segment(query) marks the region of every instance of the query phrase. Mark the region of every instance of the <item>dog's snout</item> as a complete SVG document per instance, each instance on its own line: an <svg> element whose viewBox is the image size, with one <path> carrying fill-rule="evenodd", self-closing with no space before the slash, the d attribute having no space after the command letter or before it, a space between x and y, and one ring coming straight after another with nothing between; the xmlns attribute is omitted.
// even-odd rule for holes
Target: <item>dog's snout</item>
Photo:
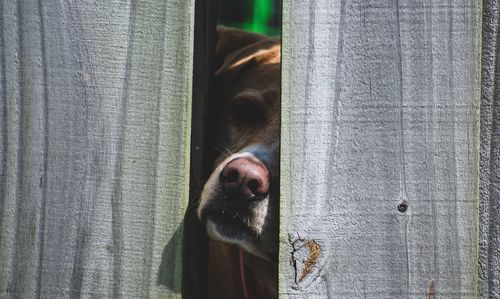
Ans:
<svg viewBox="0 0 500 299"><path fill-rule="evenodd" d="M220 176L221 183L226 193L232 197L239 199L245 199L249 200L262 199L267 195L270 183L269 180L269 173L266 166L259 162L250 160L245 158L238 158L228 163L223 169Z"/></svg>

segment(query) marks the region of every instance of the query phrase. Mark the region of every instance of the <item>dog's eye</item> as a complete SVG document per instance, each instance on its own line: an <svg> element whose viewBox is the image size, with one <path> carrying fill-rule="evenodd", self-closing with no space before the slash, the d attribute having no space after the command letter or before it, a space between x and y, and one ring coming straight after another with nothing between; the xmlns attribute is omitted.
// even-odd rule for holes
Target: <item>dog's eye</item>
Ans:
<svg viewBox="0 0 500 299"><path fill-rule="evenodd" d="M239 101L237 102L233 102L230 107L230 115L233 120L244 125L256 125L260 124L264 122L266 117L264 109L257 103L250 101Z"/></svg>

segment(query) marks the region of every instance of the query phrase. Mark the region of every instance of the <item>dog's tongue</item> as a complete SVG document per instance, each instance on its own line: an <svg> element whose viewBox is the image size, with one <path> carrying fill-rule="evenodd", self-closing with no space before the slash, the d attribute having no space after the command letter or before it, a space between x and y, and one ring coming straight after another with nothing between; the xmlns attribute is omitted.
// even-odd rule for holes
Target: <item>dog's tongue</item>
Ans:
<svg viewBox="0 0 500 299"><path fill-rule="evenodd" d="M249 266L245 265L244 257L244 253L242 249L240 249L240 273L242 282L242 286L245 299L256 298L265 298L266 291L266 287L265 282L259 279L259 277Z"/></svg>

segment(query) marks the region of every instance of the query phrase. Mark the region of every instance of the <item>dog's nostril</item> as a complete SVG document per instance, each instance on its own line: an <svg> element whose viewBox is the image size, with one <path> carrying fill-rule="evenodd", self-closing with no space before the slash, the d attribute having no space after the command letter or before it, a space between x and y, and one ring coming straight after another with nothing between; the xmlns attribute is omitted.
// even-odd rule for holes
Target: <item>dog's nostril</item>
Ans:
<svg viewBox="0 0 500 299"><path fill-rule="evenodd" d="M257 179L250 179L248 183L248 187L251 192L252 193L257 196L261 197L265 195L266 195L267 191L265 188L264 184L259 180Z"/></svg>
<svg viewBox="0 0 500 299"><path fill-rule="evenodd" d="M237 169L228 167L227 169L225 168L221 173L221 177L222 181L229 183L238 181L239 175L239 174Z"/></svg>
<svg viewBox="0 0 500 299"><path fill-rule="evenodd" d="M255 179L250 179L248 183L248 187L250 191L254 194L258 194L259 185L260 185L258 181Z"/></svg>

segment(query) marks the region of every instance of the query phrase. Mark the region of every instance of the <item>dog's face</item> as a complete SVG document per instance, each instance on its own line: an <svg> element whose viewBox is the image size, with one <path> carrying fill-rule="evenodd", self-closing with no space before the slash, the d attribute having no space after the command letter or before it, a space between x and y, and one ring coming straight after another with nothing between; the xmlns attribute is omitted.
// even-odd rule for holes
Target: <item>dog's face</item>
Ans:
<svg viewBox="0 0 500 299"><path fill-rule="evenodd" d="M276 261L278 252L279 200L278 196L279 184L279 144L280 122L280 45L279 41L233 29L219 28L216 55L222 63L215 75L216 99L218 103L217 146L221 153L216 160L214 169L203 189L197 215L205 223L208 233L212 238L239 245L247 251L263 258Z"/></svg>

